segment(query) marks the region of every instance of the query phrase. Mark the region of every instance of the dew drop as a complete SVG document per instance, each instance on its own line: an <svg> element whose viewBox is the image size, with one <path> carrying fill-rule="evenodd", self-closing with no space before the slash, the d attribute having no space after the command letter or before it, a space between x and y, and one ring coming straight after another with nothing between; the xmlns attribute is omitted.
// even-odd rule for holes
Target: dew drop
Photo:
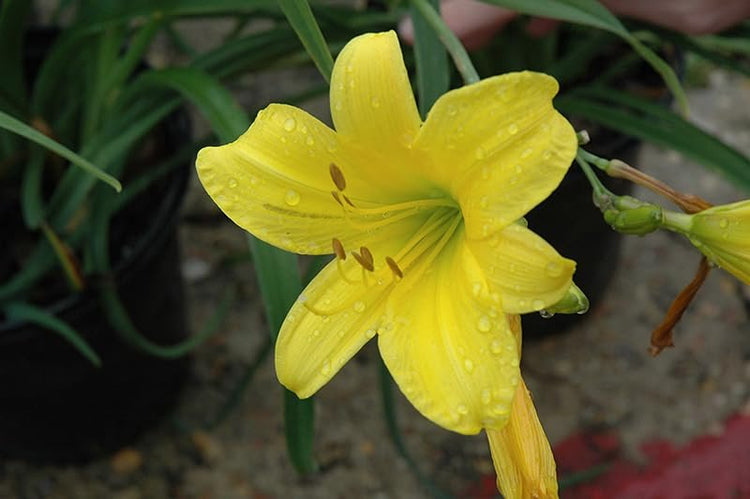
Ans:
<svg viewBox="0 0 750 499"><path fill-rule="evenodd" d="M284 200L286 204L290 206L294 206L298 205L300 201L300 197L299 193L293 190L288 190L285 196Z"/></svg>
<svg viewBox="0 0 750 499"><path fill-rule="evenodd" d="M353 306L353 307L355 311L360 313L364 311L366 307L364 302L360 301L356 301Z"/></svg>
<svg viewBox="0 0 750 499"><path fill-rule="evenodd" d="M491 170L487 167L483 167L481 170L481 176L483 180L487 180L489 179L491 174Z"/></svg>
<svg viewBox="0 0 750 499"><path fill-rule="evenodd" d="M552 154L550 150L545 150L542 155L542 156L544 160L548 160L550 159Z"/></svg>
<svg viewBox="0 0 750 499"><path fill-rule="evenodd" d="M483 404L488 405L492 400L492 395L490 390L486 388L482 390L481 395L481 400Z"/></svg>
<svg viewBox="0 0 750 499"><path fill-rule="evenodd" d="M448 115L452 117L456 116L457 112L457 110L455 106L450 106L448 109Z"/></svg>
<svg viewBox="0 0 750 499"><path fill-rule="evenodd" d="M561 276L563 270L561 265L557 262L552 261L547 264L545 268L546 275L553 278Z"/></svg>
<svg viewBox="0 0 750 499"><path fill-rule="evenodd" d="M515 123L508 125L508 133L512 135L515 135L518 131L518 127Z"/></svg>
<svg viewBox="0 0 750 499"><path fill-rule="evenodd" d="M532 306L535 311L539 311L543 309L545 304L543 303L545 302L540 299L536 299L532 301Z"/></svg>
<svg viewBox="0 0 750 499"><path fill-rule="evenodd" d="M490 331L492 327L492 323L491 319L487 316L484 315L479 318L477 325L477 329L481 332L486 333Z"/></svg>
<svg viewBox="0 0 750 499"><path fill-rule="evenodd" d="M481 147L477 147L477 148L475 151L475 156L477 160L481 160L485 158L486 156L485 150Z"/></svg>
<svg viewBox="0 0 750 499"><path fill-rule="evenodd" d="M719 222L719 227L723 229L727 227L728 225L728 221L726 218L722 218Z"/></svg>
<svg viewBox="0 0 750 499"><path fill-rule="evenodd" d="M485 208L489 205L489 198L486 196L482 196L480 200L480 207Z"/></svg>
<svg viewBox="0 0 750 499"><path fill-rule="evenodd" d="M315 142L313 138L309 136L306 139L306 144L309 146L313 146Z"/></svg>
<svg viewBox="0 0 750 499"><path fill-rule="evenodd" d="M381 105L380 99L376 96L373 96L371 99L371 106L374 108L379 108Z"/></svg>
<svg viewBox="0 0 750 499"><path fill-rule="evenodd" d="M318 329L314 329L316 330L313 330L312 334L314 337L318 337L320 334L320 330Z"/></svg>
<svg viewBox="0 0 750 499"><path fill-rule="evenodd" d="M555 314L548 311L544 309L543 309L539 311L540 316L545 319L547 319L552 318Z"/></svg>
<svg viewBox="0 0 750 499"><path fill-rule="evenodd" d="M460 415L464 415L468 414L469 411L466 405L461 404L461 405L458 406L456 410Z"/></svg>
<svg viewBox="0 0 750 499"><path fill-rule="evenodd" d="M490 348L491 352L495 354L499 354L503 352L503 341L498 338L497 338L492 341Z"/></svg>
<svg viewBox="0 0 750 499"><path fill-rule="evenodd" d="M328 376L331 372L331 363L329 360L325 361L321 369L321 373L325 376Z"/></svg>
<svg viewBox="0 0 750 499"><path fill-rule="evenodd" d="M254 176L252 176L251 175L250 180L251 185L255 186L259 184L260 182L258 178Z"/></svg>
<svg viewBox="0 0 750 499"><path fill-rule="evenodd" d="M530 157L533 153L533 149L529 148L527 148L522 151L521 156L522 159L526 159Z"/></svg>
<svg viewBox="0 0 750 499"><path fill-rule="evenodd" d="M473 361L469 359L465 359L464 362L464 367L468 373L471 373L474 369L474 365Z"/></svg>
<svg viewBox="0 0 750 499"><path fill-rule="evenodd" d="M285 129L288 133L289 132L293 131L296 127L296 122L294 118L290 118L286 119L283 125L284 131Z"/></svg>
<svg viewBox="0 0 750 499"><path fill-rule="evenodd" d="M368 328L365 332L365 334L366 338L370 339L374 337L377 333L376 329L372 328Z"/></svg>
<svg viewBox="0 0 750 499"><path fill-rule="evenodd" d="M230 177L227 182L228 182L228 186L231 188L236 188L238 184L237 180L235 178L231 177Z"/></svg>
<svg viewBox="0 0 750 499"><path fill-rule="evenodd" d="M480 282L473 282L472 285L472 296L476 298L480 297L482 286Z"/></svg>

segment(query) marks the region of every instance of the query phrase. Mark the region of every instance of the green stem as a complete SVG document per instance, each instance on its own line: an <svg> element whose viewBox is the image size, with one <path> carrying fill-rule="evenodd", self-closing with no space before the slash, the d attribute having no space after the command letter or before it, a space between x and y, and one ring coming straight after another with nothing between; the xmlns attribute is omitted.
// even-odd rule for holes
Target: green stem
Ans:
<svg viewBox="0 0 750 499"><path fill-rule="evenodd" d="M437 12L430 4L428 0L410 0L411 5L420 12L424 19L435 32L451 56L466 85L478 82L480 78L463 45L453 32L451 31Z"/></svg>
<svg viewBox="0 0 750 499"><path fill-rule="evenodd" d="M576 161L583 171L593 190L594 202L600 208L612 202L615 196L614 194L605 187L596 175L590 165L586 157L587 156L593 156L588 153L579 147L576 157Z"/></svg>

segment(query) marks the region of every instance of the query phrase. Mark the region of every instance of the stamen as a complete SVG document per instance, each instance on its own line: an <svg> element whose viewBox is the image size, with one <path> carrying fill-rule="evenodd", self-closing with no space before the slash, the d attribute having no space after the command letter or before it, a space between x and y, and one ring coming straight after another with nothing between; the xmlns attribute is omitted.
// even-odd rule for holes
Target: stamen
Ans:
<svg viewBox="0 0 750 499"><path fill-rule="evenodd" d="M333 250L338 260L345 261L347 257L345 251L341 242L336 238L332 238L332 244Z"/></svg>
<svg viewBox="0 0 750 499"><path fill-rule="evenodd" d="M339 168L332 162L329 167L329 172L332 179L334 183L339 191L344 191L346 186L345 178L343 174Z"/></svg>
<svg viewBox="0 0 750 499"><path fill-rule="evenodd" d="M396 262L389 256L388 255L385 259L385 260L387 264L394 274L396 276L400 279L403 278L403 273Z"/></svg>
<svg viewBox="0 0 750 499"><path fill-rule="evenodd" d="M342 194L342 196L345 202L350 206L354 208L356 208L356 207L350 199L344 194Z"/></svg>
<svg viewBox="0 0 750 499"><path fill-rule="evenodd" d="M371 272L374 271L374 264L373 260L372 255L366 247L361 247L360 251L364 254L359 254L355 251L351 252L356 261L360 264L362 268L367 270Z"/></svg>
<svg viewBox="0 0 750 499"><path fill-rule="evenodd" d="M344 206L339 196L339 193L335 191L331 191L331 194L336 202L343 207Z"/></svg>
<svg viewBox="0 0 750 499"><path fill-rule="evenodd" d="M362 246L360 249L360 253L363 258L367 262L367 266L368 270L373 271L374 269L374 261L373 256L370 250L366 247Z"/></svg>

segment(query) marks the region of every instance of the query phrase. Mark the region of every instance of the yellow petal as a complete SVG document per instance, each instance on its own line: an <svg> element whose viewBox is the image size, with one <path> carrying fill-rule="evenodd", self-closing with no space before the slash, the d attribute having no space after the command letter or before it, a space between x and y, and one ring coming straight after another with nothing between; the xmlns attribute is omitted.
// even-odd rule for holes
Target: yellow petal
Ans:
<svg viewBox="0 0 750 499"><path fill-rule="evenodd" d="M560 301L566 294L572 283L572 277L576 266L575 262L559 255L552 246L530 230L518 224L513 224L488 238L477 240L469 239L468 244L480 264L485 269L491 289L502 296L502 309L507 313L516 314L540 311Z"/></svg>
<svg viewBox="0 0 750 499"><path fill-rule="evenodd" d="M377 245L370 248L374 258L374 272L364 271L354 257L350 256L343 262L331 261L309 284L291 308L280 330L275 351L275 361L277 376L281 383L302 398L309 397L339 371L343 366L376 332L383 323L384 303L395 284L395 277L385 261L385 256L394 254L416 229L408 223L389 233L389 237Z"/></svg>
<svg viewBox="0 0 750 499"><path fill-rule="evenodd" d="M336 130L343 138L356 141L366 149L382 152L384 157L396 155L408 148L417 132L421 123L396 34L392 31L381 33L361 35L349 41L337 58L332 74L330 96L332 117Z"/></svg>
<svg viewBox="0 0 750 499"><path fill-rule="evenodd" d="M522 379L517 388L510 419L507 425L499 430L486 430L497 475L497 486L505 499L531 499L558 498L558 489L554 457L528 391Z"/></svg>
<svg viewBox="0 0 750 499"><path fill-rule="evenodd" d="M411 283L409 273L395 288L388 301L386 315L389 320L379 333L378 345L385 363L403 393L422 414L439 425L459 433L474 434L484 427L500 428L506 423L519 375L519 354L507 317L499 311L488 295L482 269L464 243L463 230L459 229L438 257L423 273L415 269L416 279Z"/></svg>
<svg viewBox="0 0 750 499"><path fill-rule="evenodd" d="M716 206L692 215L692 226L687 235L696 246L713 262L732 274L746 284L750 284L750 201L745 200L731 204Z"/></svg>
<svg viewBox="0 0 750 499"><path fill-rule="evenodd" d="M575 156L577 141L573 128L552 106L552 99L559 87L552 77L539 73L521 72L498 76L446 93L435 103L414 145L415 150L424 151L432 157L432 166L424 173L433 177L436 183L446 186L459 202L466 221L467 231L471 237L484 237L517 220L549 195L559 184Z"/></svg>
<svg viewBox="0 0 750 499"><path fill-rule="evenodd" d="M290 106L273 104L259 113L251 127L234 142L224 146L203 148L198 154L197 169L203 186L216 203L234 222L257 237L273 245L295 253L310 254L331 253L331 238L338 238L347 249L371 244L390 223L381 213L368 213L349 209L347 214L343 205L336 202L331 193L337 189L330 172L330 164L336 163L346 178L345 193L359 205L377 208L370 200L387 200L368 178L358 174L363 170L350 166L357 163L341 145L335 132L304 111Z"/></svg>

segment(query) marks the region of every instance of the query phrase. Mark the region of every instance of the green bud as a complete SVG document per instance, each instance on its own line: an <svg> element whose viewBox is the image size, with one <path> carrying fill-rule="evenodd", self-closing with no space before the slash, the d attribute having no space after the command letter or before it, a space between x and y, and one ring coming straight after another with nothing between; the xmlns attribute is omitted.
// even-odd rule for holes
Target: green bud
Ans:
<svg viewBox="0 0 750 499"><path fill-rule="evenodd" d="M557 313L568 314L583 314L589 310L589 302L586 296L575 283L572 283L564 297L559 301L553 305L547 308L543 311L543 315L551 316Z"/></svg>
<svg viewBox="0 0 750 499"><path fill-rule="evenodd" d="M644 204L636 207L623 209L616 207L618 203L615 203L615 207L608 208L604 212L604 219L611 227L621 233L639 235L644 235L661 228L663 221L663 215L662 208L658 206L650 204Z"/></svg>

